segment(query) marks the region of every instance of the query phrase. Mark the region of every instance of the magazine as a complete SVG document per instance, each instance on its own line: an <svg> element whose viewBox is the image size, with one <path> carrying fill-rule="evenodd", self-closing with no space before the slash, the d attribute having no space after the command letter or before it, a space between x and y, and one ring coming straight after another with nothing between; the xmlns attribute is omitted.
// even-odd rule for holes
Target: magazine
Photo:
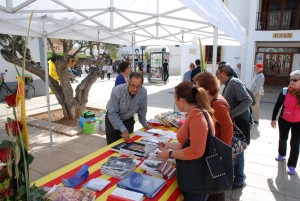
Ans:
<svg viewBox="0 0 300 201"><path fill-rule="evenodd" d="M166 184L166 180L165 180L161 178L155 177L140 173L136 172L132 172L120 181L117 184L118 187L137 192L142 193L147 197L149 198L153 198Z"/></svg>

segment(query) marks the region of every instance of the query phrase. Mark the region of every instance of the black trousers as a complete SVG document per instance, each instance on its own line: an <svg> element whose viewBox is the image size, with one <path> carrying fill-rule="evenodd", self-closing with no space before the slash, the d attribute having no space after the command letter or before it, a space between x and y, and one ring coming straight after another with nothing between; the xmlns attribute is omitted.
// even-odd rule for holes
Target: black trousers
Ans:
<svg viewBox="0 0 300 201"><path fill-rule="evenodd" d="M291 147L289 158L287 164L289 166L296 167L299 155L300 135L300 122L296 122L296 123L289 122L280 117L279 117L278 121L279 131L279 146L278 151L280 156L286 156L287 146L287 142L289 134L290 129L291 130L290 149Z"/></svg>
<svg viewBox="0 0 300 201"><path fill-rule="evenodd" d="M115 130L112 125L109 119L107 114L105 117L105 129L107 144L108 145L122 138L121 134L122 134L120 130ZM132 117L128 119L123 121L123 123L127 129L129 133L132 133L134 130L134 124L135 122L133 117Z"/></svg>

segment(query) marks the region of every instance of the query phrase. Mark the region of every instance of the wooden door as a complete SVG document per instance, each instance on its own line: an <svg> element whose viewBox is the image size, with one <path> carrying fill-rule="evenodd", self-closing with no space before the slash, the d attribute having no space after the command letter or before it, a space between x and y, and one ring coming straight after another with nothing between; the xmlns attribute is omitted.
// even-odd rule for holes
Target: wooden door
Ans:
<svg viewBox="0 0 300 201"><path fill-rule="evenodd" d="M293 54L289 53L267 53L265 54L264 55L264 74L266 79L265 82L266 84L285 85L289 84L289 75L291 72L293 60Z"/></svg>

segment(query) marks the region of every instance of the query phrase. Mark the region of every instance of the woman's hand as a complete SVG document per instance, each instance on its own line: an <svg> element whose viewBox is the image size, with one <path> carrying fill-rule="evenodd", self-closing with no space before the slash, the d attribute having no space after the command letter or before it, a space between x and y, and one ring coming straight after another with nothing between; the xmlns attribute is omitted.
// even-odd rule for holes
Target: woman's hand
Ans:
<svg viewBox="0 0 300 201"><path fill-rule="evenodd" d="M164 148L159 147L160 151L157 152L157 157L161 159L165 160L169 159L169 150Z"/></svg>
<svg viewBox="0 0 300 201"><path fill-rule="evenodd" d="M276 126L276 120L272 120L271 123L271 125L275 130Z"/></svg>
<svg viewBox="0 0 300 201"><path fill-rule="evenodd" d="M167 149L172 148L168 145L171 143L165 142L160 142L158 143L157 143L160 149L161 148Z"/></svg>

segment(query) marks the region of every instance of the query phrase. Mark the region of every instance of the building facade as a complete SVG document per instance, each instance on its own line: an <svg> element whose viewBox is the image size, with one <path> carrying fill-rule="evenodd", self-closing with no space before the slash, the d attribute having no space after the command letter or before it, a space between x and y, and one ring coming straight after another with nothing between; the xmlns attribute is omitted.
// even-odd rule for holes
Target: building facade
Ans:
<svg viewBox="0 0 300 201"><path fill-rule="evenodd" d="M242 63L242 80L249 86L251 83L253 72L253 67L255 63L263 63L264 67L264 72L266 79L266 84L270 84L287 85L290 72L300 69L300 0L227 0L225 3L232 14L236 16L242 25L246 30L247 38L246 43L240 47L222 47L222 58L230 63L235 67L237 63Z"/></svg>

